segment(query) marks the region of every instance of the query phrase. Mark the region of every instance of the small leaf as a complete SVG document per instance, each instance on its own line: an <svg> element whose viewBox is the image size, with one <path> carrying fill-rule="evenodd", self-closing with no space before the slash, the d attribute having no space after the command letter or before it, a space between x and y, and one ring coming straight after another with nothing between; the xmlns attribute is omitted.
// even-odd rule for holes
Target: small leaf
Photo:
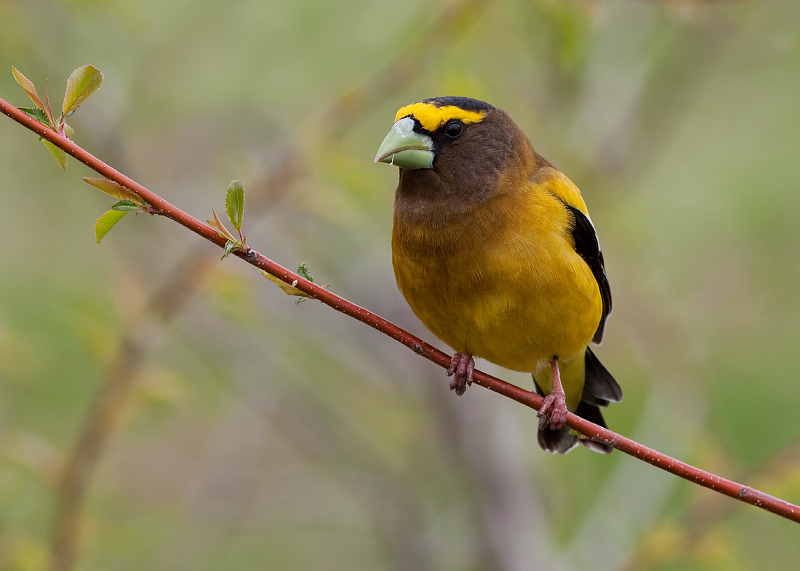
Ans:
<svg viewBox="0 0 800 571"><path fill-rule="evenodd" d="M224 249L224 253L220 260L221 261L227 257L232 253L238 251L244 251L244 245L239 242L228 240L225 245Z"/></svg>
<svg viewBox="0 0 800 571"><path fill-rule="evenodd" d="M576 437L579 439L583 440L587 440L588 438L586 435L574 429L570 429L569 434Z"/></svg>
<svg viewBox="0 0 800 571"><path fill-rule="evenodd" d="M50 125L49 120L46 113L40 109L36 108L30 108L20 107L19 109L31 117L44 125L52 128L52 125Z"/></svg>
<svg viewBox="0 0 800 571"><path fill-rule="evenodd" d="M142 206L147 205L140 197L121 185L108 179L98 178L92 178L84 177L83 180L88 184L104 192L109 195L122 201L129 201Z"/></svg>
<svg viewBox="0 0 800 571"><path fill-rule="evenodd" d="M50 142L44 139L40 139L48 149L51 152L61 168L66 172L68 164L68 159L69 155L64 151Z"/></svg>
<svg viewBox="0 0 800 571"><path fill-rule="evenodd" d="M289 284L288 284L276 277L260 269L262 275L279 286L282 291L287 295L300 297L303 298L311 298L311 296Z"/></svg>
<svg viewBox="0 0 800 571"><path fill-rule="evenodd" d="M12 72L17 82L26 92L35 105L43 112L45 112L45 108L36 91L34 84L25 76L14 67L12 65Z"/></svg>
<svg viewBox="0 0 800 571"><path fill-rule="evenodd" d="M110 208L115 211L127 212L133 210L139 210L139 205L131 201L125 200L120 200Z"/></svg>
<svg viewBox="0 0 800 571"><path fill-rule="evenodd" d="M69 125L65 122L63 122L63 128L66 138L71 139L73 139L72 138L74 134L74 129Z"/></svg>
<svg viewBox="0 0 800 571"><path fill-rule="evenodd" d="M75 70L68 78L61 116L66 117L75 111L88 97L102 86L103 78L102 72L90 65L85 65Z"/></svg>
<svg viewBox="0 0 800 571"><path fill-rule="evenodd" d="M302 262L298 267L296 273L309 281L313 283L314 281L313 277L310 274L307 267L308 262Z"/></svg>
<svg viewBox="0 0 800 571"><path fill-rule="evenodd" d="M99 244L102 239L125 215L128 211L113 210L113 209L106 212L102 217L98 218L95 226L96 242Z"/></svg>
<svg viewBox="0 0 800 571"><path fill-rule="evenodd" d="M214 220L215 221L207 220L207 223L213 228L217 230L219 234L231 241L237 242L236 238L229 232L221 222L216 214L215 210L212 207L212 211Z"/></svg>
<svg viewBox="0 0 800 571"><path fill-rule="evenodd" d="M225 204L227 215L233 226L241 236L241 232L245 198L243 182L236 180L231 182L227 190Z"/></svg>

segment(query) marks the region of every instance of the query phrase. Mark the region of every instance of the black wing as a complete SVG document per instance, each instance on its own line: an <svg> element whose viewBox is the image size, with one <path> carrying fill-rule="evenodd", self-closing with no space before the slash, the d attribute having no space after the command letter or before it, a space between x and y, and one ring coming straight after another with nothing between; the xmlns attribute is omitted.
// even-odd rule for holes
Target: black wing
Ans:
<svg viewBox="0 0 800 571"><path fill-rule="evenodd" d="M612 309L612 301L610 289L605 270L603 256L595 230L591 222L586 215L576 208L564 203L573 216L575 223L572 232L576 251L587 264L591 270L599 287L603 306L602 315L597 329L593 338L593 342L600 344L603 337L606 320Z"/></svg>

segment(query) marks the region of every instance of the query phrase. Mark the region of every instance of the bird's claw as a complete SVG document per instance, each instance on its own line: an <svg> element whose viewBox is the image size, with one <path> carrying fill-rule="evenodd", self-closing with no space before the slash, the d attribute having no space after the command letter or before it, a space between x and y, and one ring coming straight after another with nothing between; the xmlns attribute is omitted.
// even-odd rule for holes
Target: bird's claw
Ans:
<svg viewBox="0 0 800 571"><path fill-rule="evenodd" d="M542 405L537 413L539 420L539 429L543 431L546 427L552 430L559 430L565 425L568 412L566 404L566 398L564 392L553 390L544 400Z"/></svg>
<svg viewBox="0 0 800 571"><path fill-rule="evenodd" d="M455 353L452 358L450 365L447 370L447 376L455 376L450 383L450 389L455 390L456 394L460 396L464 394L468 385L472 385L475 366L473 358L468 353Z"/></svg>

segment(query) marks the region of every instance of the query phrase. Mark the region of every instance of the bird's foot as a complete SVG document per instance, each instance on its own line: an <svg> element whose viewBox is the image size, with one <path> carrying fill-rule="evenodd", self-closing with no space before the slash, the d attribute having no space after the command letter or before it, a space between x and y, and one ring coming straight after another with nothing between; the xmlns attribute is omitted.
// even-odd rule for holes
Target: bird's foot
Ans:
<svg viewBox="0 0 800 571"><path fill-rule="evenodd" d="M548 427L551 430L560 430L567 421L567 397L562 390L553 390L545 397L544 401L536 414L539 418L539 430L543 430Z"/></svg>
<svg viewBox="0 0 800 571"><path fill-rule="evenodd" d="M561 384L561 374L558 369L558 357L553 357L550 361L550 368L553 373L553 389L544 399L544 401L536 414L539 418L539 430L543 430L548 427L551 430L561 430L567 422L567 396Z"/></svg>
<svg viewBox="0 0 800 571"><path fill-rule="evenodd" d="M537 414L539 418L539 430L543 430L548 427L552 430L559 430L565 425L567 417L568 411L566 403L566 396L562 386L558 362L558 358L554 357L550 362L553 379L553 388L548 396L546 396Z"/></svg>
<svg viewBox="0 0 800 571"><path fill-rule="evenodd" d="M447 370L447 376L455 376L450 383L450 389L455 390L456 394L460 396L464 394L468 385L472 384L475 367L473 358L468 353L455 353L452 358L450 365Z"/></svg>
<svg viewBox="0 0 800 571"><path fill-rule="evenodd" d="M539 420L539 429L543 430L548 427L552 430L559 430L565 425L568 413L565 394L563 390L558 391L554 389L544 400L542 405L537 413Z"/></svg>

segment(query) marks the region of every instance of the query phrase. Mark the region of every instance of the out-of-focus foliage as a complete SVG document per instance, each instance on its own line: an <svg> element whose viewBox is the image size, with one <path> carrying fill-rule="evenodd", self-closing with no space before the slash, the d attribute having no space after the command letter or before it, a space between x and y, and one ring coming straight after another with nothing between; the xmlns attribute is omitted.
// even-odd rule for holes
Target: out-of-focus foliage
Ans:
<svg viewBox="0 0 800 571"><path fill-rule="evenodd" d="M672 454L800 504L800 295L800 191L800 5L795 0L747 1L521 0L452 2L187 0L0 0L0 96L20 106L30 103L11 75L12 65L59 97L68 73L86 62L105 72L104 86L71 119L79 144L198 218L221 206L229 180L245 180L248 212L244 227L250 246L291 268L307 260L317 281L432 341L394 288L389 248L395 169L371 161L398 107L428 96L451 94L483 98L509 111L542 153L581 187L603 244L615 308L598 355L622 385L626 399L605 414L611 428ZM124 341L132 336L147 350L134 356L140 368L112 426L90 486L82 524L78 569L347 569L612 569L643 570L792 568L800 558L797 525L678 480L619 453L604 457L582 449L560 458L539 451L533 412L476 387L459 399L449 392L443 372L366 327L313 302L297 305L250 267L221 253L174 223L149 216L128 216L97 246L91 229L109 204L108 197L82 183L81 176L97 176L76 163L66 175L28 131L0 119L0 450L0 569L41 570L48 563L60 468L75 446L101 384L115 382ZM155 304L149 299L177 274L190 276ZM480 366L530 389L529 376Z"/></svg>

